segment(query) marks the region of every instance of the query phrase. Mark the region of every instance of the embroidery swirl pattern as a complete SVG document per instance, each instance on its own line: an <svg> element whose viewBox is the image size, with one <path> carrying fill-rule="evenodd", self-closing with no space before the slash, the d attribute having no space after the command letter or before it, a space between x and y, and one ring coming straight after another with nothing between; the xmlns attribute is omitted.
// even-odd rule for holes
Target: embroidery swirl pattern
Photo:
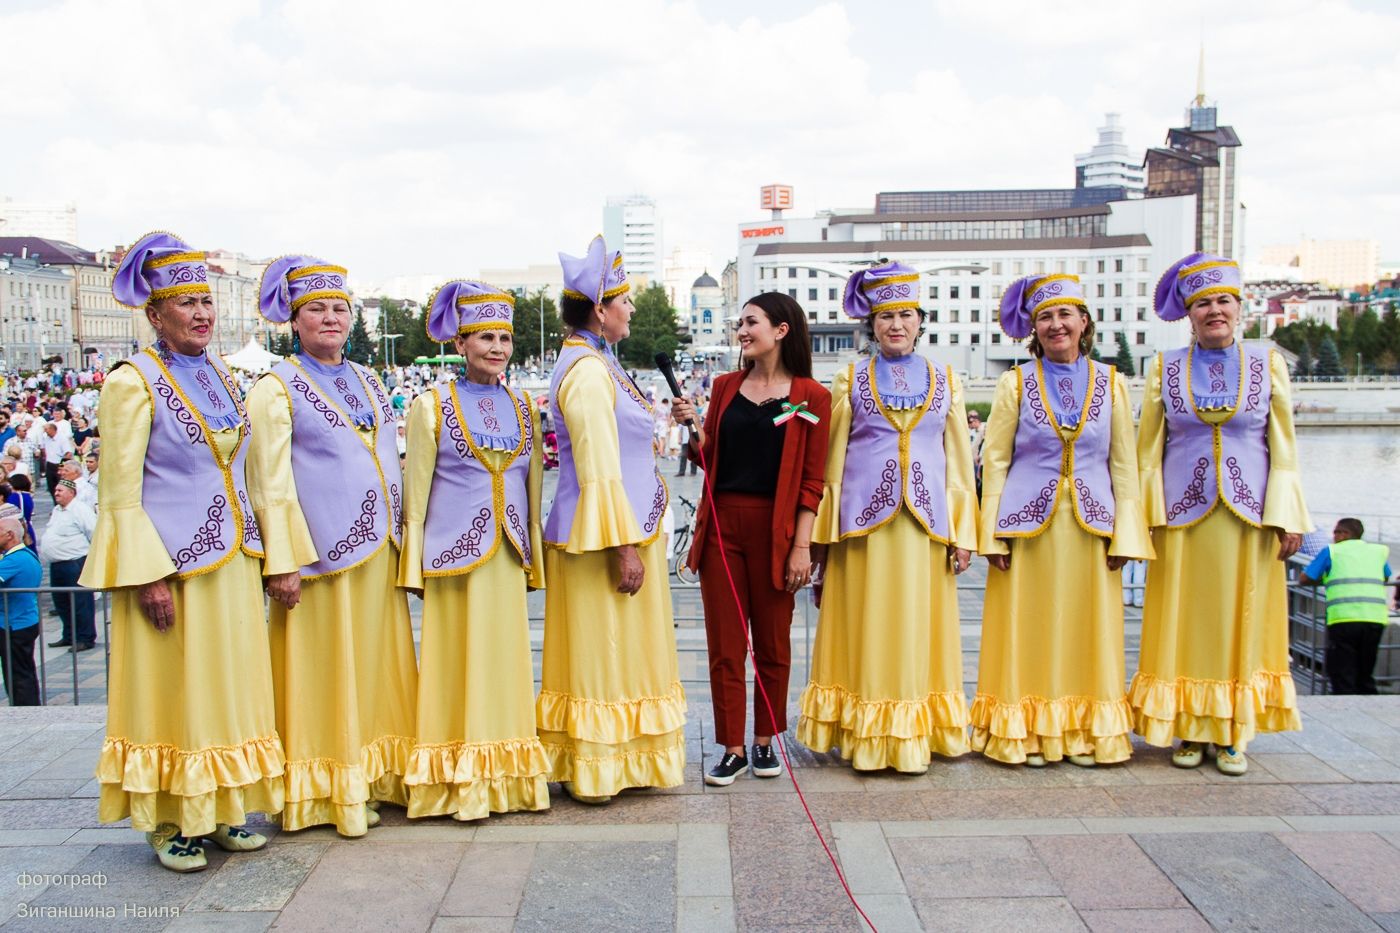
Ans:
<svg viewBox="0 0 1400 933"><path fill-rule="evenodd" d="M189 545L179 550L173 557L177 570L196 562L200 557L213 552L223 550L221 539L224 522L224 511L228 504L227 498L222 495L216 495L206 513L206 521L195 531L193 539Z"/></svg>
<svg viewBox="0 0 1400 933"><path fill-rule="evenodd" d="M301 394L316 412L321 415L330 427L336 428L345 426L345 421L314 391L306 380L300 374L291 376L290 385Z"/></svg>
<svg viewBox="0 0 1400 933"><path fill-rule="evenodd" d="M935 368L930 367L930 377L933 387L933 396L929 406L929 411L935 414L941 414L947 387L946 377Z"/></svg>
<svg viewBox="0 0 1400 933"><path fill-rule="evenodd" d="M506 516L519 544L523 560L527 564L531 563L532 559L530 539L515 504L510 502L505 509Z"/></svg>
<svg viewBox="0 0 1400 933"><path fill-rule="evenodd" d="M1058 379L1058 387L1060 394L1060 399L1062 406L1066 412L1073 412L1077 406L1075 405L1076 399L1074 393L1073 379L1067 375Z"/></svg>
<svg viewBox="0 0 1400 933"><path fill-rule="evenodd" d="M246 494L243 490L238 490L238 497L243 516L243 538L245 546L252 546L256 548L261 545L260 531L258 527Z"/></svg>
<svg viewBox="0 0 1400 933"><path fill-rule="evenodd" d="M193 265L180 264L175 266L165 287L183 284L207 283L207 269L204 263Z"/></svg>
<svg viewBox="0 0 1400 933"><path fill-rule="evenodd" d="M341 394L344 402L349 410L357 412L364 407L359 397L351 389L347 381L344 377L335 377L334 382L335 387Z"/></svg>
<svg viewBox="0 0 1400 933"><path fill-rule="evenodd" d="M666 506L666 496L664 483L658 470L654 470L654 477L656 486L650 511L643 529L644 533L650 535L656 528Z"/></svg>
<svg viewBox="0 0 1400 933"><path fill-rule="evenodd" d="M392 518L394 529L401 534L403 522L401 496L399 485L395 483L388 484L391 498Z"/></svg>
<svg viewBox="0 0 1400 933"><path fill-rule="evenodd" d="M209 399L215 410L222 411L227 407L223 400L215 390L212 382L206 370L201 369L196 371L195 376L195 380L205 392L207 398Z"/></svg>
<svg viewBox="0 0 1400 933"><path fill-rule="evenodd" d="M877 414L878 410L871 387L868 368L862 368L855 373L856 390L854 394L863 413L869 415Z"/></svg>
<svg viewBox="0 0 1400 933"><path fill-rule="evenodd" d="M1074 483L1079 503L1081 514L1086 523L1112 523L1113 515L1104 505L1095 499L1087 484L1081 479L1075 478Z"/></svg>
<svg viewBox="0 0 1400 933"><path fill-rule="evenodd" d="M926 515L932 514L932 499L926 484L926 479L921 462L915 461L911 463L910 474L915 506Z"/></svg>
<svg viewBox="0 0 1400 933"><path fill-rule="evenodd" d="M1050 424L1050 419L1044 407L1040 392L1039 380L1034 373L1027 373L1024 383L1024 390L1027 403L1031 408L1033 419L1036 424Z"/></svg>
<svg viewBox="0 0 1400 933"><path fill-rule="evenodd" d="M1059 481L1058 477L1049 481L1032 500L1020 509L1003 517L998 523L999 528L1012 528L1027 524L1039 525L1043 522L1056 495Z"/></svg>
<svg viewBox="0 0 1400 933"><path fill-rule="evenodd" d="M1227 392L1227 385L1225 377L1225 365L1223 361L1215 361L1208 364L1208 377L1212 394L1219 395Z"/></svg>
<svg viewBox="0 0 1400 933"><path fill-rule="evenodd" d="M1097 420L1101 414L1106 396L1109 376L1104 370L1100 369L1097 373L1088 412L1089 420Z"/></svg>
<svg viewBox="0 0 1400 933"><path fill-rule="evenodd" d="M384 424L390 424L395 420L391 403L387 397L377 377L370 374L364 380L369 384L379 406Z"/></svg>
<svg viewBox="0 0 1400 933"><path fill-rule="evenodd" d="M207 443L202 431L193 416L179 399L177 394L164 377L160 375L154 383L154 390L161 398L166 406L174 415L177 421L184 430L191 444Z"/></svg>
<svg viewBox="0 0 1400 933"><path fill-rule="evenodd" d="M443 423L458 454L464 459L475 459L464 437L451 393L445 391L441 392Z"/></svg>
<svg viewBox="0 0 1400 933"><path fill-rule="evenodd" d="M1192 273L1185 279L1188 292L1193 293L1212 284L1217 284L1222 281L1223 273L1219 266L1197 271Z"/></svg>
<svg viewBox="0 0 1400 933"><path fill-rule="evenodd" d="M1182 367L1182 358L1177 358L1166 365L1164 373L1164 381L1167 387L1167 396L1172 412L1184 414L1187 410L1183 396L1181 383Z"/></svg>
<svg viewBox="0 0 1400 933"><path fill-rule="evenodd" d="M1206 504L1207 500L1204 494L1204 489L1207 475L1210 470L1211 460L1203 457L1198 459L1192 470L1192 477L1180 499L1169 507L1167 513L1168 521L1173 520L1187 513L1195 506Z"/></svg>
<svg viewBox="0 0 1400 933"><path fill-rule="evenodd" d="M483 420L484 426L489 433L498 435L500 431L500 422L495 413L494 400L488 397L478 399L477 406Z"/></svg>
<svg viewBox="0 0 1400 933"><path fill-rule="evenodd" d="M1243 472L1236 457L1231 456L1225 459L1226 470L1230 481L1235 503L1248 509L1253 513L1262 515L1263 505L1255 496L1253 492L1243 478Z"/></svg>
<svg viewBox="0 0 1400 933"><path fill-rule="evenodd" d="M492 511L484 506L473 519L470 528L454 542L453 546L445 550L432 560L432 565L436 570L465 557L480 558L480 543L491 525Z"/></svg>
<svg viewBox="0 0 1400 933"><path fill-rule="evenodd" d="M898 506L898 501L893 494L900 475L898 460L888 459L881 473L881 480L872 494L871 499L856 518L856 525L863 527L873 520L884 509Z"/></svg>
<svg viewBox="0 0 1400 933"><path fill-rule="evenodd" d="M1249 360L1249 382L1246 399L1247 410L1254 411L1260 407L1263 389L1265 368L1263 359L1251 356Z"/></svg>
<svg viewBox="0 0 1400 933"><path fill-rule="evenodd" d="M360 507L360 513L355 519L345 537L336 542L328 552L327 559L334 561L346 556L353 550L369 542L378 541L379 537L375 530L375 521L377 493L374 489L368 489Z"/></svg>

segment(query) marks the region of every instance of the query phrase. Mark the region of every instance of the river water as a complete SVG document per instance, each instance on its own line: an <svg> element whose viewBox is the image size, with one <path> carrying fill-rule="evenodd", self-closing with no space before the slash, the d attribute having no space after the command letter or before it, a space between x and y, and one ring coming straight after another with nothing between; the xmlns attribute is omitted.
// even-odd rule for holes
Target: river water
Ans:
<svg viewBox="0 0 1400 933"><path fill-rule="evenodd" d="M1400 543L1400 427L1373 428L1299 427L1298 432L1300 467L1306 499L1315 520L1326 530L1336 518L1348 515L1361 518L1367 525L1367 538L1377 535L1391 542Z"/></svg>

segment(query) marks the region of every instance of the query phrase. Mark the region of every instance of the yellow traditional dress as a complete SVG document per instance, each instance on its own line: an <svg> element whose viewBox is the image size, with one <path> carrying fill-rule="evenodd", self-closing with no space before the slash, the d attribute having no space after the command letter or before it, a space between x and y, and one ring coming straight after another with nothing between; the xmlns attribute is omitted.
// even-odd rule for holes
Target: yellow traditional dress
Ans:
<svg viewBox="0 0 1400 933"><path fill-rule="evenodd" d="M1000 502L1013 458L1022 400L1021 369L1004 373L998 384L983 445L983 493L979 550L983 555L1010 554L1010 570L989 569L984 607L977 691L971 711L973 748L1000 762L1021 763L1034 754L1053 762L1069 755L1093 756L1098 763L1122 762L1131 756L1131 714L1126 700L1121 572L1109 572L1105 557L1150 558L1152 553L1139 498L1131 406L1123 377L1112 371L1109 470L1115 506L1112 534L1108 541L1085 530L1070 493L1056 495L1047 523L1032 537L998 537ZM1063 441L1071 441L1077 429L1067 428L1052 414L1051 422ZM1059 486L1068 487L1074 476L1066 471ZM1061 469L1073 470L1072 454Z"/></svg>
<svg viewBox="0 0 1400 933"><path fill-rule="evenodd" d="M162 824L176 824L187 838L208 835L220 824L240 826L249 812L277 813L283 806L283 750L277 734L259 561L237 546L217 565L182 579L150 515L143 509L143 483L156 401L134 365L118 366L105 381L100 401L103 430L103 462L98 481L102 508L80 584L113 591L107 732L97 763L100 821L115 822L130 817L134 829L155 833ZM174 601L174 626L159 633L139 607L139 586L166 578ZM233 462L244 429L207 430L197 409L187 403L189 434L210 445L223 463ZM246 517L231 503L236 528Z"/></svg>
<svg viewBox="0 0 1400 933"><path fill-rule="evenodd" d="M271 659L277 703L277 721L287 758L282 826L289 831L329 823L343 836L361 836L367 831L366 804L372 800L408 804L402 783L413 741L416 673L412 632L406 595L396 588L398 550L387 533L373 555L347 570L302 577L300 603L290 611L273 599L270 611ZM337 484L336 463L322 463L320 475L294 476L292 401L282 380L269 375L256 382L247 399L254 439L248 461L249 492L265 541L265 576L300 571L319 559L298 495L298 485ZM354 431L374 455L377 431L394 431L393 422L357 429L330 394L320 393L346 423L340 430ZM387 490L380 502L388 509Z"/></svg>
<svg viewBox="0 0 1400 933"><path fill-rule="evenodd" d="M916 772L927 768L932 754L955 756L967 752L968 710L964 692L956 581L949 559L949 546L975 550L977 542L977 502L962 385L950 372L951 400L943 430L947 509L952 535L946 544L930 534L902 500L893 518L872 531L840 534L841 497L852 418L850 367L838 371L834 383L825 488L812 539L829 545L810 681L799 700L801 716L796 738L807 747L824 753L835 747L858 770L895 769ZM928 407L895 410L878 401L882 415L892 420L907 447L909 432Z"/></svg>
<svg viewBox="0 0 1400 933"><path fill-rule="evenodd" d="M528 573L516 549L497 535L495 549L467 572L424 572L424 536L442 435L441 392L457 393L450 386L420 395L408 411L404 545L397 584L423 594L423 614L417 736L407 777L410 818L450 814L458 820L480 819L492 813L549 808L548 765L537 734L533 700L533 674L527 610L527 590L544 587L544 575L538 556ZM528 495L530 554L542 554L539 520L543 474L541 436L533 405L529 405L535 423L531 431L523 431L516 451L480 448L463 426L463 440L498 483L508 464L521 455L529 458ZM445 503L465 516L470 503Z"/></svg>
<svg viewBox="0 0 1400 933"><path fill-rule="evenodd" d="M1168 527L1161 465L1168 439L1162 391L1162 358L1154 362L1143 401L1138 447L1142 494L1158 557L1148 570L1139 668L1129 689L1136 730L1152 745L1169 746L1174 737L1244 751L1255 733L1302 729L1290 670L1285 564L1277 558L1279 543L1274 529L1301 534L1313 528L1301 487L1287 367L1280 355L1271 352L1269 366L1271 389L1266 440L1270 459L1261 526L1250 525L1218 499L1203 519L1181 529ZM1206 424L1219 425L1234 415L1233 407L1197 411Z"/></svg>
<svg viewBox="0 0 1400 933"><path fill-rule="evenodd" d="M587 354L571 364L554 389L552 403L562 417L579 486L577 506L563 545L546 543L545 564L548 581L541 690L537 703L538 729L551 765L551 780L570 781L579 796L610 797L627 787L680 785L684 779L686 701L678 670L665 548L659 522L651 536L645 536L624 487L617 407L633 400L617 398L624 390L601 351L587 353L579 337L565 341L564 354ZM620 593L612 548L635 544L646 576L641 590L631 597ZM640 437L628 441L650 445L650 415Z"/></svg>

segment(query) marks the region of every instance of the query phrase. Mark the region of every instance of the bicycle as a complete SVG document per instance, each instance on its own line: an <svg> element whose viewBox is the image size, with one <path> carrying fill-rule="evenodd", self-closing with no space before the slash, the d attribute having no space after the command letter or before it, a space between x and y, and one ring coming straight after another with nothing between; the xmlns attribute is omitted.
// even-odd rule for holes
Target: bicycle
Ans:
<svg viewBox="0 0 1400 933"><path fill-rule="evenodd" d="M686 497L677 495L674 499L683 506L685 511L684 522L678 522L673 536L672 553L672 572L680 582L690 584L698 582L698 574L690 570L686 565L690 543L694 533L696 519L698 511L697 506Z"/></svg>

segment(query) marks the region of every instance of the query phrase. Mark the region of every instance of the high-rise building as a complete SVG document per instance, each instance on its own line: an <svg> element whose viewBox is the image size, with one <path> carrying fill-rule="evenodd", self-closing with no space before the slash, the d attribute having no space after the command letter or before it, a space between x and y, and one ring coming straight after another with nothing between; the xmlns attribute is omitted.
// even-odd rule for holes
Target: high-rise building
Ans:
<svg viewBox="0 0 1400 933"><path fill-rule="evenodd" d="M1196 195L1196 250L1233 258L1237 256L1239 202L1236 184L1238 151L1242 144L1233 127L1218 125L1216 106L1207 106L1204 88L1204 52L1203 48L1198 71L1197 93L1186 113L1187 126L1169 129L1166 146L1148 150L1145 161L1147 198Z"/></svg>
<svg viewBox="0 0 1400 933"><path fill-rule="evenodd" d="M36 237L72 243L78 242L77 208L75 203L23 201L0 195L0 237Z"/></svg>
<svg viewBox="0 0 1400 933"><path fill-rule="evenodd" d="M647 282L662 283L664 274L662 224L654 200L642 195L608 197L604 209L602 230L610 250L621 250L628 276L644 276Z"/></svg>
<svg viewBox="0 0 1400 933"><path fill-rule="evenodd" d="M1099 142L1087 153L1077 154L1075 158L1076 174L1076 189L1110 187L1121 188L1127 198L1142 197L1146 186L1146 179L1141 156L1134 154L1124 142L1124 131L1120 123L1120 114L1107 113L1104 126L1098 128Z"/></svg>
<svg viewBox="0 0 1400 933"><path fill-rule="evenodd" d="M1318 240L1304 239L1296 243L1262 247L1257 264L1266 267L1286 267L1296 271L1296 277L1305 282L1322 282L1334 287L1347 288L1373 284L1380 275L1379 243L1375 240Z"/></svg>

